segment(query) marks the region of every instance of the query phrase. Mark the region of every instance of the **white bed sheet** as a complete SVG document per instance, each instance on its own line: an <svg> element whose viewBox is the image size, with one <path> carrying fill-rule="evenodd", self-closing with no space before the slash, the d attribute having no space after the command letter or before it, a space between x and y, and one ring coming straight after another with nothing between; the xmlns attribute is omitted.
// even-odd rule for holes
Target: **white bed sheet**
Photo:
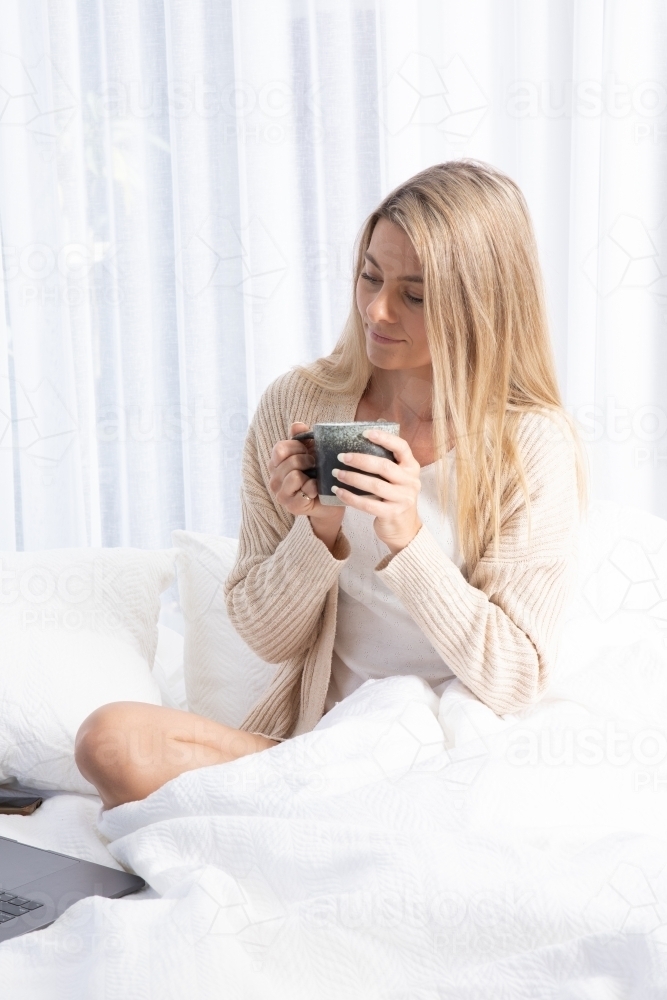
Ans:
<svg viewBox="0 0 667 1000"><path fill-rule="evenodd" d="M659 730L667 705L667 659L658 649L639 643L620 661L604 657L520 719L499 720L454 680L439 702L424 682L410 677L368 682L323 719L315 730L248 758L183 774L141 802L128 803L97 817L115 860L140 873L161 896L141 903L92 897L74 905L50 928L0 945L0 981L36 1000L71 997L231 997L348 998L518 1000L658 998L667 979L667 795L636 782L647 766L634 756L620 764L606 754L593 765L576 758L559 766L545 753L533 762L517 763L510 748L531 732L561 734L600 731L618 719L629 733ZM611 671L615 676L604 705L586 705Z"/></svg>
<svg viewBox="0 0 667 1000"><path fill-rule="evenodd" d="M521 717L499 719L454 679L440 701L418 678L393 678L365 684L310 732L248 759L186 773L145 799L102 814L97 796L54 795L32 817L0 817L0 834L141 874L151 887L121 901L94 897L73 905L51 928L0 945L0 982L34 1000L80 997L166 998L388 998L398 1000L607 1000L663 998L667 969L667 656L661 605L654 604L650 623L629 607L593 622L582 611L570 621L559 667L547 697ZM182 699L176 640L159 667L170 703ZM608 588L598 592L609 603Z"/></svg>

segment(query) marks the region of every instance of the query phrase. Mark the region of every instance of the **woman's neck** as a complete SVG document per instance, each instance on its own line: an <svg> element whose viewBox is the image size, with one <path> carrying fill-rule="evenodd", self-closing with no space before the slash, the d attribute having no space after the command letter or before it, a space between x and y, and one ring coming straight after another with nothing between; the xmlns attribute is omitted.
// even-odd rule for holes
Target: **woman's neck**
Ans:
<svg viewBox="0 0 667 1000"><path fill-rule="evenodd" d="M435 460L432 415L432 369L428 366L423 368L404 370L390 370L374 368L367 387L359 403L355 417L356 420L385 420L399 423L401 436L407 441L420 466L431 465Z"/></svg>
<svg viewBox="0 0 667 1000"><path fill-rule="evenodd" d="M383 419L401 422L405 418L415 418L428 422L432 422L432 371L430 365L422 368L391 370L374 368L363 397L381 413Z"/></svg>

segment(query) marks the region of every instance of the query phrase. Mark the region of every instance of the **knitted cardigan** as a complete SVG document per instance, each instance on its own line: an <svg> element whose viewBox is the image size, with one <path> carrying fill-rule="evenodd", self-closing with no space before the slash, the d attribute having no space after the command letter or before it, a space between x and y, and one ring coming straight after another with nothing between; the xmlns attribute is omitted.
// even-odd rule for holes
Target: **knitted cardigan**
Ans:
<svg viewBox="0 0 667 1000"><path fill-rule="evenodd" d="M515 712L531 704L545 691L555 660L559 619L574 582L579 515L574 444L566 421L544 410L522 414L517 437L531 499L531 533L528 539L526 508L519 485L504 491L501 506L500 547L495 557L489 545L477 564L458 570L424 525L404 549L379 561L374 572L393 591L452 671L478 698L498 714ZM240 635L267 662L279 664L270 686L244 720L240 728L280 739L312 730L322 716L329 682L336 625L338 578L351 552L342 527L332 551L313 533L308 516L295 516L275 501L270 489L268 464L274 443L289 438L290 423L345 422L354 420L359 398L318 388L295 370L275 380L263 394L247 435L242 462L242 515L237 560L224 585L229 618Z"/></svg>

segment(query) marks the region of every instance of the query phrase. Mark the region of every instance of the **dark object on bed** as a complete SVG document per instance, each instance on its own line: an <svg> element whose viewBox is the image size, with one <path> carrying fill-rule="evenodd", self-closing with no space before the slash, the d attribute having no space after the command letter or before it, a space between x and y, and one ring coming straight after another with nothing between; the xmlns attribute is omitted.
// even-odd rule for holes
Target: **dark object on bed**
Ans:
<svg viewBox="0 0 667 1000"><path fill-rule="evenodd" d="M13 813L28 815L35 811L44 799L67 793L57 789L41 789L23 785L15 778L11 778L0 784L0 814Z"/></svg>
<svg viewBox="0 0 667 1000"><path fill-rule="evenodd" d="M41 796L27 795L21 792L18 792L11 788L0 788L0 814L8 814L18 816L30 816L44 801Z"/></svg>
<svg viewBox="0 0 667 1000"><path fill-rule="evenodd" d="M19 785L17 781L9 781L0 786L0 815L29 816L37 809L48 796L48 792L45 794L36 788L27 788L23 785Z"/></svg>
<svg viewBox="0 0 667 1000"><path fill-rule="evenodd" d="M142 878L126 871L111 868L57 852L33 847L0 835L0 942L47 926L76 901L93 895L116 899L142 889L146 884Z"/></svg>

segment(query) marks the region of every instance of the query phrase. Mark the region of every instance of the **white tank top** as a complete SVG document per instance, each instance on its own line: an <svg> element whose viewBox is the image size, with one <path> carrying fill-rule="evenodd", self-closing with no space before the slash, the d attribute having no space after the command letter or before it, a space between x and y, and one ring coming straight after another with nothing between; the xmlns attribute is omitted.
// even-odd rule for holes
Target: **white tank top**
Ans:
<svg viewBox="0 0 667 1000"><path fill-rule="evenodd" d="M374 568L390 550L375 534L372 515L348 507L344 513L343 530L350 543L351 554L339 577L337 620L330 683L325 704L325 713L369 678L411 674L420 676L440 694L438 687L454 674L407 612L399 598L375 575ZM456 530L455 453L453 448L445 458L449 471L449 498L447 515L442 514L437 496L435 463L422 467L420 474L422 486L417 503L420 518L448 557L461 569L463 563Z"/></svg>

